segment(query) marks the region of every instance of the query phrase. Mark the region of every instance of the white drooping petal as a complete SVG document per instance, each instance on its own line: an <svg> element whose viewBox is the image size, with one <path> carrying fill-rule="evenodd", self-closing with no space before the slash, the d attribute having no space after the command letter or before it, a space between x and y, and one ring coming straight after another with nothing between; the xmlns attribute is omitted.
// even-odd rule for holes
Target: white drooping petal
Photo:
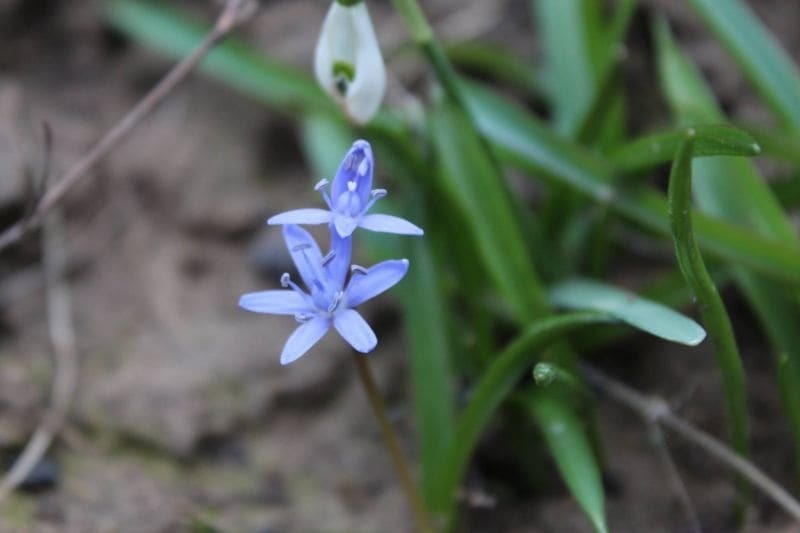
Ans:
<svg viewBox="0 0 800 533"><path fill-rule="evenodd" d="M355 54L352 48L353 38L352 25L349 12L349 8L341 5L334 0L324 20L316 47L314 65L315 75L320 85L330 94L337 98L338 93L336 87L333 67L336 61L343 61L354 65Z"/></svg>
<svg viewBox="0 0 800 533"><path fill-rule="evenodd" d="M343 108L346 114L354 121L362 124L367 122L375 115L383 99L386 83L386 73L379 45L365 2L360 2L347 7L334 0L324 20L315 52L314 70L319 83ZM338 64L345 65L352 69L352 79L343 81L341 73L336 73L334 67Z"/></svg>
<svg viewBox="0 0 800 533"><path fill-rule="evenodd" d="M365 3L361 3L351 7L356 38L355 76L346 96L347 109L349 116L359 123L366 123L376 114L383 99L386 83L386 73L378 41L368 12Z"/></svg>

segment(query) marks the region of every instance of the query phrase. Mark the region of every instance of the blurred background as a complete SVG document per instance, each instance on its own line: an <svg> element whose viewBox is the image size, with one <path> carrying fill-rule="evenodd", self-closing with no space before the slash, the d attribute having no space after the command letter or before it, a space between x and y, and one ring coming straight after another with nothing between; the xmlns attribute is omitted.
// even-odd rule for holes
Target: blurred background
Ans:
<svg viewBox="0 0 800 533"><path fill-rule="evenodd" d="M301 130L291 111L270 107L198 72L185 82L70 194L62 205L56 245L66 254L65 273L80 364L73 407L51 450L20 490L0 502L0 531L247 531L409 531L408 513L343 342L333 335L289 368L278 365L279 350L295 325L291 319L253 315L236 307L241 293L278 287L280 273L293 269L278 230L263 225L270 214L320 203L311 185L323 177L309 161ZM0 227L22 217L31 201L31 182L45 164L42 122L52 130L51 174L63 172L165 73L172 61L123 33L110 21L104 1L0 0ZM53 365L46 306L42 235L37 231L0 255L0 458L8 469L40 421L50 399ZM760 121L766 114L733 62L682 1L640 1L625 42L622 78L629 97L628 133L636 134L669 124L667 107L656 86L648 15L665 12L681 45L698 64L728 115L742 121ZM527 479L513 444L489 431L473 460L462 510L463 531L591 531L549 462L538 465L538 480ZM597 406L607 463L604 476L609 520L615 531L683 531L684 517L664 495L663 472L642 423L623 409L601 401ZM641 389L678 400L684 416L716 434L724 435L718 372L707 344L689 351L636 334L596 352L593 360ZM792 437L782 419L767 343L738 292L725 290L748 374L754 459L782 483L794 487ZM543 54L527 0L426 0L423 7L444 43L478 41L503 47L533 65ZM328 3L317 0L269 0L236 34L260 52L310 74L315 42ZM365 308L381 343L371 359L409 454L414 446L403 317L396 303L404 284ZM389 1L368 2L390 73L386 106L421 114L416 98L431 92L431 77ZM690 494L708 531L728 531L736 490L727 473L694 448L677 440L671 444ZM796 0L760 0L748 2L794 59L800 58L800 8ZM669 250L635 240L611 269L611 277L634 287ZM760 500L748 531L791 531L793 526L770 504ZM164 3L200 21L212 22L219 4L184 0ZM376 186L391 188L396 183L377 155ZM540 191L527 181L519 186L534 207ZM531 98L527 107L546 116L541 102ZM664 186L666 169L653 180Z"/></svg>

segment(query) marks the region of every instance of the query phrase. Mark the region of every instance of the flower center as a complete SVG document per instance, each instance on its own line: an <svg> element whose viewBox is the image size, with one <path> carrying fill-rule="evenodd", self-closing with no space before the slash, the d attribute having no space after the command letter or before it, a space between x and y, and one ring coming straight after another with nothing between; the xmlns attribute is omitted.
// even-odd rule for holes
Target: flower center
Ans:
<svg viewBox="0 0 800 533"><path fill-rule="evenodd" d="M332 69L335 87L340 96L345 97L349 87L355 76L355 68L351 63L344 61L338 60L334 62Z"/></svg>
<svg viewBox="0 0 800 533"><path fill-rule="evenodd" d="M355 181L349 181L347 185L348 190L340 194L339 198L337 200L336 211L340 214L354 218L359 216L362 212L361 201L356 191L357 185Z"/></svg>

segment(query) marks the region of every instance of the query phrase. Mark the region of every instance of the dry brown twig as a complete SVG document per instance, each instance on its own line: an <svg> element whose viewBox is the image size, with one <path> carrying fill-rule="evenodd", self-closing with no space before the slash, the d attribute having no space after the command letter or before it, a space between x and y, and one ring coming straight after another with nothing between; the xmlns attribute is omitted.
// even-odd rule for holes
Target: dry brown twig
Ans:
<svg viewBox="0 0 800 533"><path fill-rule="evenodd" d="M174 90L217 44L239 25L246 21L255 11L258 0L227 0L213 27L194 51L179 62L118 122L101 137L99 141L57 180L55 184L41 197L32 213L18 221L0 233L0 252L17 241L30 231L40 226L46 214L63 199L70 189L87 176L89 171L119 143L123 138L167 96Z"/></svg>
<svg viewBox="0 0 800 533"><path fill-rule="evenodd" d="M66 419L78 379L78 355L73 324L70 293L64 278L67 256L65 242L63 235L63 220L57 210L47 216L44 226L43 253L46 290L47 294L47 314L49 334L52 346L54 363L53 382L49 409L23 451L7 474L0 482L0 501L22 483L41 460Z"/></svg>
<svg viewBox="0 0 800 533"><path fill-rule="evenodd" d="M670 452L661 427L656 423L652 422L648 422L648 430L659 461L666 476L667 481L670 486L686 517L688 530L694 533L702 533L702 527L696 511L690 497L687 489L681 477Z"/></svg>
<svg viewBox="0 0 800 533"><path fill-rule="evenodd" d="M646 396L590 366L585 364L582 367L583 373L589 383L610 398L636 411L647 423L660 425L673 431L708 453L762 492L797 521L800 522L800 503L790 494L751 462L737 454L720 441L673 413L667 402L660 398Z"/></svg>

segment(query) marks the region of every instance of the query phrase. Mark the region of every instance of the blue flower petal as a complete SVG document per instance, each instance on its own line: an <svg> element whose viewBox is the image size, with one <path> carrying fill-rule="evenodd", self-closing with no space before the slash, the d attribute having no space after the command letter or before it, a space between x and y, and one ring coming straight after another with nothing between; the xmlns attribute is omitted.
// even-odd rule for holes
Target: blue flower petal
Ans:
<svg viewBox="0 0 800 533"><path fill-rule="evenodd" d="M298 226L291 224L283 225L283 234L285 242L295 265L305 285L310 289L314 286L314 280L322 280L322 255L317 244L311 235L305 230Z"/></svg>
<svg viewBox="0 0 800 533"><path fill-rule="evenodd" d="M333 223L336 233L342 238L350 237L358 225L356 219L352 217L335 213L333 216Z"/></svg>
<svg viewBox="0 0 800 533"><path fill-rule="evenodd" d="M331 231L331 251L334 255L325 266L326 271L329 279L339 290L343 287L350 265L352 253L352 237L348 237L344 238L340 237L336 231Z"/></svg>
<svg viewBox="0 0 800 533"><path fill-rule="evenodd" d="M341 336L356 350L363 353L370 352L377 344L377 339L374 332L369 325L357 311L351 309L347 309L336 313L334 316L334 326Z"/></svg>
<svg viewBox="0 0 800 533"><path fill-rule="evenodd" d="M362 217L358 225L363 228L372 231L408 235L423 235L424 231L420 228L407 220L394 216L382 214L371 214Z"/></svg>
<svg viewBox="0 0 800 533"><path fill-rule="evenodd" d="M367 204L371 190L373 175L374 160L370 144L364 140L356 140L343 159L331 185L331 197L334 203L344 193L348 191L348 182L356 182L356 192L359 197L362 206Z"/></svg>
<svg viewBox="0 0 800 533"><path fill-rule="evenodd" d="M324 336L330 327L330 320L326 317L317 317L300 325L290 336L287 340L282 352L280 360L282 365L289 364L305 354L315 344Z"/></svg>
<svg viewBox="0 0 800 533"><path fill-rule="evenodd" d="M253 312L283 315L293 315L305 313L314 313L313 308L310 303L304 296L293 290L269 290L267 291L255 292L242 295L239 301L239 306L245 309Z"/></svg>
<svg viewBox="0 0 800 533"><path fill-rule="evenodd" d="M364 273L357 271L353 272L351 279L346 292L346 302L348 307L355 307L389 289L401 280L405 275L409 266L408 259L388 260L377 264L370 268Z"/></svg>
<svg viewBox="0 0 800 533"><path fill-rule="evenodd" d="M330 222L331 212L327 210L315 208L308 208L306 209L297 209L281 213L268 219L267 224L272 225L299 224L307 224L311 225L318 224L322 224Z"/></svg>

